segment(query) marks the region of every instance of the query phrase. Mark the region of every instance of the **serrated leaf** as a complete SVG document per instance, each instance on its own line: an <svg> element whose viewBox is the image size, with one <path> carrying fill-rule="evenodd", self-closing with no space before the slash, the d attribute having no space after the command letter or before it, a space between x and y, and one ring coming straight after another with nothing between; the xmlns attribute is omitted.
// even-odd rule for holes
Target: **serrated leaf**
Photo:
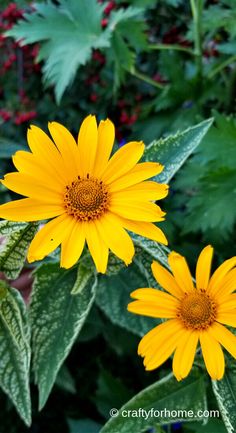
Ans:
<svg viewBox="0 0 236 433"><path fill-rule="evenodd" d="M134 263L127 268L128 269L121 270L118 274L109 276L98 276L98 283L96 299L96 303L110 320L116 325L120 326L137 335L142 336L159 323L158 319L154 319L132 314L127 311L127 304L131 301L130 297L130 293L134 290L140 287L147 287L149 283L146 277L135 263Z"/></svg>
<svg viewBox="0 0 236 433"><path fill-rule="evenodd" d="M164 170L157 178L158 182L164 183L168 183L181 167L189 156L190 156L197 147L212 124L213 119L209 119L176 134L160 140L152 142L146 149L144 156L145 161L156 161L161 162L164 166Z"/></svg>
<svg viewBox="0 0 236 433"><path fill-rule="evenodd" d="M34 12L30 14L25 14L24 19L18 22L6 35L14 37L17 40L23 40L24 45L41 41L41 47L39 53L39 60L45 60L46 62L43 68L44 77L47 82L55 86L55 92L57 101L59 102L65 90L73 80L79 66L84 65L91 57L92 49L104 48L109 46L110 32L107 30L103 31L101 27L101 20L104 7L95 0L60 0L57 6L50 2L43 4L34 4Z"/></svg>
<svg viewBox="0 0 236 433"><path fill-rule="evenodd" d="M29 330L26 313L26 308L22 299L18 291L12 288L5 288L1 287L0 304L0 385L3 390L10 398L14 404L19 414L26 424L29 426L31 422L31 407L29 383L30 350L29 341Z"/></svg>
<svg viewBox="0 0 236 433"><path fill-rule="evenodd" d="M26 257L29 244L33 238L36 232L39 223L20 223L5 221L0 221L0 237L4 236L0 245L0 271L4 273L8 279L13 279L17 278L24 265Z"/></svg>
<svg viewBox="0 0 236 433"><path fill-rule="evenodd" d="M236 377L235 372L236 374L236 367L232 366L226 369L223 379L219 381L212 381L212 386L224 423L228 433L234 433L236 428Z"/></svg>
<svg viewBox="0 0 236 433"><path fill-rule="evenodd" d="M138 433L145 431L150 427L181 421L191 421L194 419L182 416L171 416L171 410L175 413L179 410L185 411L192 410L195 416L195 420L199 420L197 414L197 410L206 410L206 398L204 382L204 378L200 375L198 371L193 371L189 377L180 383L170 374L150 386L146 388L136 395L119 410L119 414L108 421L106 425L102 428L101 433L129 433L134 431ZM147 411L153 410L152 415L150 411L148 416L138 416L140 409ZM154 416L154 411L166 411L166 416ZM124 416L124 414L128 414L127 410L133 412L133 416Z"/></svg>
<svg viewBox="0 0 236 433"><path fill-rule="evenodd" d="M216 230L218 239L225 239L232 233L236 218L236 210L235 206L236 190L234 186L236 182L236 148L235 144L236 138L236 123L234 118L224 116L214 111L216 125L211 128L203 140L192 160L187 162L176 178L174 188L180 189L182 197L185 196L184 205L186 208L184 228L182 224L183 233L196 232L202 231L208 235L210 230Z"/></svg>
<svg viewBox="0 0 236 433"><path fill-rule="evenodd" d="M234 224L236 220L236 210L235 206L236 194L236 188L233 186L236 185L236 174L235 170L224 169L210 172L202 178L199 185L201 190L187 202L187 217L189 221L188 225L183 229L183 233L202 231L205 232L210 229L217 229L221 231L224 238L226 238L233 230Z"/></svg>
<svg viewBox="0 0 236 433"><path fill-rule="evenodd" d="M64 270L60 268L58 264L54 263L42 265L35 273L35 279L29 313L32 330L33 368L35 376L35 381L39 388L39 406L40 410L44 406L55 381L57 373L68 354L83 325L93 303L95 295L96 279L92 276L82 291L76 295L71 295L71 289L76 282L77 274L76 269Z"/></svg>

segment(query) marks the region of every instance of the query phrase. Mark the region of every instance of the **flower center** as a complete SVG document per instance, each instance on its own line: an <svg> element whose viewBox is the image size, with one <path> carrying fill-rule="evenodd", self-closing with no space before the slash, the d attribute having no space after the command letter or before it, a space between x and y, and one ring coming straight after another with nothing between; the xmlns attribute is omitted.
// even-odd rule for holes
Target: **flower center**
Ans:
<svg viewBox="0 0 236 433"><path fill-rule="evenodd" d="M101 216L107 211L109 204L109 192L107 186L101 181L94 178L90 178L88 174L86 178L81 178L78 175L78 179L74 181L69 185L66 186L66 191L64 197L64 201L66 209L68 214L71 215L81 221L88 221L97 219Z"/></svg>
<svg viewBox="0 0 236 433"><path fill-rule="evenodd" d="M177 315L183 323L187 329L196 329L200 330L206 329L215 321L216 317L216 311L217 307L215 303L206 292L204 289L190 293L186 293L180 304Z"/></svg>

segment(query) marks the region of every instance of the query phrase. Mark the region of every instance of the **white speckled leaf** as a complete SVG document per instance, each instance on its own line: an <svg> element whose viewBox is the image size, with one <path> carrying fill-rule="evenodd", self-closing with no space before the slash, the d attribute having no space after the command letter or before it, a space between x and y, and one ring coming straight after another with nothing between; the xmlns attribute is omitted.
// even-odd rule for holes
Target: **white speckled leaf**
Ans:
<svg viewBox="0 0 236 433"><path fill-rule="evenodd" d="M150 428L159 425L181 421L193 421L193 418L188 418L179 416L169 416L169 412L165 412L167 416L158 417L150 416L146 420L144 416L122 416L122 410L138 411L139 408L147 411L152 409L158 411L165 410L170 411L187 410L193 410L195 416L194 421L200 420L197 415L197 411L207 409L206 404L206 396L205 392L204 379L197 370L193 370L191 374L183 381L179 382L170 374L146 388L136 395L119 410L118 416L111 418L102 429L100 433L129 433L133 432L138 433L145 432Z"/></svg>
<svg viewBox="0 0 236 433"><path fill-rule="evenodd" d="M144 156L145 161L157 161L162 163L165 167L162 173L157 176L157 181L163 183L168 183L199 144L210 127L212 125L213 119L208 119L184 131L160 140L152 142L146 149Z"/></svg>
<svg viewBox="0 0 236 433"><path fill-rule="evenodd" d="M6 283L1 281L0 284L0 385L13 402L19 414L26 424L30 426L31 420L31 406L29 384L30 350L29 341L29 329L27 321L26 310L24 303L21 296L17 290L7 287Z"/></svg>
<svg viewBox="0 0 236 433"><path fill-rule="evenodd" d="M85 320L94 301L96 284L96 278L92 275L81 292L75 295L71 295L72 288L76 285L78 290L77 278L81 278L77 274L77 269L62 270L57 263L43 264L34 274L35 279L30 307L30 319L32 331L33 368L35 376L35 381L39 388L39 406L40 410L44 406L55 381L58 372L62 364L69 352Z"/></svg>
<svg viewBox="0 0 236 433"><path fill-rule="evenodd" d="M236 370L235 365L231 367L226 369L223 379L219 381L212 381L212 385L214 393L216 397L221 414L226 428L228 433L234 433L236 430Z"/></svg>
<svg viewBox="0 0 236 433"><path fill-rule="evenodd" d="M98 285L97 289L96 302L99 307L110 320L116 325L120 326L137 335L142 336L161 321L159 320L133 314L127 311L127 304L131 301L130 294L132 291L140 287L147 287L149 283L145 275L135 263L133 263L126 269L121 270L118 274L108 276L106 275L98 277Z"/></svg>
<svg viewBox="0 0 236 433"><path fill-rule="evenodd" d="M39 223L21 223L5 221L0 221L0 238L2 237L0 244L0 271L5 274L7 278L12 279L17 278L19 274L23 267L26 257L29 244L33 238L36 232Z"/></svg>

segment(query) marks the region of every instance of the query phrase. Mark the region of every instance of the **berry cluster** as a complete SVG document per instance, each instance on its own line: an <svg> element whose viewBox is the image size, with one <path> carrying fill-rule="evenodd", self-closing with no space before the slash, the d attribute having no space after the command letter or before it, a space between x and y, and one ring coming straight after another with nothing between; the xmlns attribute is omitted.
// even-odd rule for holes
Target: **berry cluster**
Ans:
<svg viewBox="0 0 236 433"><path fill-rule="evenodd" d="M31 100L27 97L25 89L27 85L29 78L34 74L40 73L40 65L36 63L36 59L38 52L38 47L35 45L27 46L22 46L21 44L10 39L5 36L5 31L9 30L17 21L22 19L24 14L26 11L18 6L16 2L11 2L4 10L0 11L0 46L2 54L0 60L0 120L5 123L10 121L14 124L19 125L28 121L36 117L37 115L34 105ZM8 82L11 87L14 82L15 90L14 94L19 96L9 100L8 93Z"/></svg>

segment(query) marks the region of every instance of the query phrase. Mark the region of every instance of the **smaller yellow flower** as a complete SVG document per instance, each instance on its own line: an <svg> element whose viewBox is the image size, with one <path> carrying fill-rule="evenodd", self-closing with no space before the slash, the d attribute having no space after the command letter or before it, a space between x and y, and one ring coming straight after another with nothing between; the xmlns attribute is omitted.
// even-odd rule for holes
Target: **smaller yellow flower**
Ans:
<svg viewBox="0 0 236 433"><path fill-rule="evenodd" d="M152 288L144 288L138 289L131 293L131 297L137 299L128 305L128 311L138 314L158 318L169 319L147 333L139 343L138 354L144 357L144 363L146 370L152 370L158 367L163 363L174 353L173 362L173 372L178 381L185 378L190 372L199 341L207 370L212 379L219 380L224 376L225 362L222 346L236 359L236 336L221 324L236 327L236 294L232 292L236 291L236 257L231 258L220 265L210 278L211 264L214 249L209 245L202 250L198 259L196 269L196 287L195 287L185 258L175 252L171 252L168 259L172 274L157 262L153 262L152 271L156 280L168 293Z"/></svg>

